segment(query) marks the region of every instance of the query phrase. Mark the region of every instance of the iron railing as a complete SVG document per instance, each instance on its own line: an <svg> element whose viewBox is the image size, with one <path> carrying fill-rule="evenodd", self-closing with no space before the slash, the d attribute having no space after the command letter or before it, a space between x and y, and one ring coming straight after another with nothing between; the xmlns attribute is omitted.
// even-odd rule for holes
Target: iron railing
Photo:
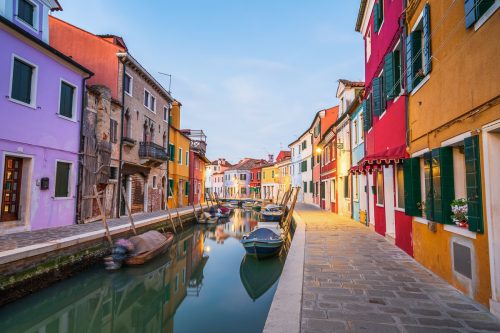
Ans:
<svg viewBox="0 0 500 333"><path fill-rule="evenodd" d="M168 154L166 148L152 142L140 142L139 151L139 157L145 159L151 159L161 161L167 161L168 159Z"/></svg>

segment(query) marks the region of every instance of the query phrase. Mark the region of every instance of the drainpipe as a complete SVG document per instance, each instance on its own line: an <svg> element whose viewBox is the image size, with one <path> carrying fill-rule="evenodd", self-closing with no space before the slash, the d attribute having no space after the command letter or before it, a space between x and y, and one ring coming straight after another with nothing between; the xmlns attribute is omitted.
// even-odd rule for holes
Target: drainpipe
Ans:
<svg viewBox="0 0 500 333"><path fill-rule="evenodd" d="M86 93L86 81L91 78L94 74L89 74L89 76L83 78L82 81L81 109L80 120L79 138L80 138L79 150L77 168L78 166L77 174L78 179L76 187L76 194L75 217L75 224L78 224L81 206L80 203L82 197L81 190L81 182L83 179L83 158L84 148L83 129L84 115L87 104Z"/></svg>
<svg viewBox="0 0 500 333"><path fill-rule="evenodd" d="M168 110L167 135L167 144L168 148L167 148L169 153L168 156L166 172L167 177L166 188L166 199L167 203L165 203L165 206L167 206L170 190L169 186L170 186L169 178L169 174L170 154L170 133L171 121L170 121L172 105L173 102L169 102L171 103ZM172 192L173 194L173 189Z"/></svg>
<svg viewBox="0 0 500 333"><path fill-rule="evenodd" d="M122 166L123 162L122 160L123 156L124 124L125 102L125 92L124 88L125 82L125 77L126 65L124 61L120 60L122 64L123 68L122 73L122 93L121 100L122 104L121 117L121 126L120 124L121 129L119 153L118 181L118 192L117 190L118 195L116 199L117 204L116 207L116 216L120 218L121 210L121 200L122 194L121 196L122 180Z"/></svg>
<svg viewBox="0 0 500 333"><path fill-rule="evenodd" d="M406 127L405 131L406 137L406 145L408 149L410 141L409 134L409 104L408 106L409 95L405 85L405 107ZM406 45L404 37L408 33L406 25L405 25L403 20L401 18L400 22L400 26L401 24L403 29L403 34L400 35L400 41L401 45L404 50L404 54L406 54ZM406 60L406 57L403 58ZM406 0L405 3L407 2Z"/></svg>

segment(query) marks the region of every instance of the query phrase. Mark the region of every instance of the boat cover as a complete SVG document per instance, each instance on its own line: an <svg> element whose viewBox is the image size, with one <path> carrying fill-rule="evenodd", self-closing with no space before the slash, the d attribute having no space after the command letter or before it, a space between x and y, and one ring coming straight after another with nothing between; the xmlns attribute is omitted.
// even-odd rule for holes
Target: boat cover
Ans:
<svg viewBox="0 0 500 333"><path fill-rule="evenodd" d="M140 235L132 237L128 240L134 244L134 251L133 255L138 255L146 252L155 250L159 246L166 241L166 237L158 231L152 230Z"/></svg>
<svg viewBox="0 0 500 333"><path fill-rule="evenodd" d="M249 240L255 239L262 240L276 240L280 239L280 236L278 235L273 231L267 228L258 228L249 234L247 238Z"/></svg>

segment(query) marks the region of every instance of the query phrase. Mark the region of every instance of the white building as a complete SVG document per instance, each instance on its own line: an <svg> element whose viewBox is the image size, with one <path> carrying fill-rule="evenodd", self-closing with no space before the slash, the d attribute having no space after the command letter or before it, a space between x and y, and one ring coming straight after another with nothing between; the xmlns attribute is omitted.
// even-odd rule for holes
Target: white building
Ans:
<svg viewBox="0 0 500 333"><path fill-rule="evenodd" d="M308 128L300 137L289 145L289 146L292 151L292 185L295 187L299 186L301 190L298 197L298 202L313 204L313 190L312 167L312 163L311 159L312 155L312 136L310 132L310 128Z"/></svg>
<svg viewBox="0 0 500 333"><path fill-rule="evenodd" d="M337 130L337 174L338 214L349 217L352 216L350 171L351 165L351 149L350 144L351 140L350 129L350 119L347 113L350 106L355 99L357 93L363 88L364 84L341 79L338 86L336 95L339 100L339 112Z"/></svg>
<svg viewBox="0 0 500 333"><path fill-rule="evenodd" d="M214 174L217 173L223 172L227 169L232 166L232 165L223 158L218 158L220 159L215 160L206 166L205 175L205 189L206 193L215 193L214 188Z"/></svg>

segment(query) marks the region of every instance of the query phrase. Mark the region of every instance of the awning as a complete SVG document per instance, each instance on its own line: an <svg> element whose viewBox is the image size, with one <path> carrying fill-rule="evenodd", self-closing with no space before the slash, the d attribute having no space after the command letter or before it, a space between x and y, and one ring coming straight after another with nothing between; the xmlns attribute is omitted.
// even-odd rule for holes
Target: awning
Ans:
<svg viewBox="0 0 500 333"><path fill-rule="evenodd" d="M394 165L401 162L409 156L406 150L406 145L390 148L382 152L377 153L368 155L361 159L356 166L351 167L350 172L353 174L370 172L380 169L385 166Z"/></svg>

